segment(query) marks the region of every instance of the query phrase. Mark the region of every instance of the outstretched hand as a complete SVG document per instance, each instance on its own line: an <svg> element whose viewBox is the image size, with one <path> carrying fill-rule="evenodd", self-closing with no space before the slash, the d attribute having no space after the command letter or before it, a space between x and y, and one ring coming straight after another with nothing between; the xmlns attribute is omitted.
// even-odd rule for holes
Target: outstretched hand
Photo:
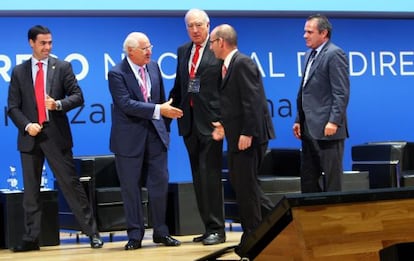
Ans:
<svg viewBox="0 0 414 261"><path fill-rule="evenodd" d="M160 112L162 116L173 119L180 118L183 116L183 111L180 109L173 106L171 106L173 99L171 98L170 100L160 105Z"/></svg>

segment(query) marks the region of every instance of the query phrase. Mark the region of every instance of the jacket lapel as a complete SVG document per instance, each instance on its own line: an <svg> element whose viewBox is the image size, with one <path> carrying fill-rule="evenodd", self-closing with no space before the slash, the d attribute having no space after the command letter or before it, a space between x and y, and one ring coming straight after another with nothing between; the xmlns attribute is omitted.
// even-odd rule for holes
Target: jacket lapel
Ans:
<svg viewBox="0 0 414 261"><path fill-rule="evenodd" d="M233 65L238 56L239 52L237 51L233 56L231 60L227 69L227 71L225 76L222 80L221 87L222 89L225 88L226 85L230 74L232 73L233 69Z"/></svg>
<svg viewBox="0 0 414 261"><path fill-rule="evenodd" d="M56 59L52 57L49 57L48 62L47 74L46 87L46 93L49 94L50 94L50 89L51 91L52 84L54 77L56 66Z"/></svg>
<svg viewBox="0 0 414 261"><path fill-rule="evenodd" d="M136 96L140 98L140 100L144 101L144 98L140 89L139 83L135 76L135 75L126 58L123 61L122 69L123 73L124 71L126 84L128 87L131 86L132 91Z"/></svg>
<svg viewBox="0 0 414 261"><path fill-rule="evenodd" d="M314 60L309 72L308 81L309 83L309 80L313 75L315 71L321 62L323 60L327 50L330 43L329 41L328 41L321 50L319 54L317 54L316 58L315 56L315 60Z"/></svg>

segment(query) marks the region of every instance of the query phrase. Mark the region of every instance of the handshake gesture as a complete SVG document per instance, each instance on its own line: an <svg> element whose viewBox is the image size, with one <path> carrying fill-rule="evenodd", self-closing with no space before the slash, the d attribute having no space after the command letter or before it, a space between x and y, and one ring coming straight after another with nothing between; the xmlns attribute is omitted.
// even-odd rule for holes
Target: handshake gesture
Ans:
<svg viewBox="0 0 414 261"><path fill-rule="evenodd" d="M180 118L183 116L183 112L181 109L171 106L172 100L173 102L172 97L170 100L160 105L160 112L162 116L173 119Z"/></svg>

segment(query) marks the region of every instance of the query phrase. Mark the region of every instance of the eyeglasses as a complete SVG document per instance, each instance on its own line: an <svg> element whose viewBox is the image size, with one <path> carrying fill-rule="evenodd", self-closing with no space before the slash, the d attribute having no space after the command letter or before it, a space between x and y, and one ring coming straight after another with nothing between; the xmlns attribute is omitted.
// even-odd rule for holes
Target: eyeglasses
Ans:
<svg viewBox="0 0 414 261"><path fill-rule="evenodd" d="M144 47L140 48L142 47L139 47L137 48L145 52L147 51L151 51L153 49L153 45L148 45L150 46Z"/></svg>
<svg viewBox="0 0 414 261"><path fill-rule="evenodd" d="M211 43L209 44L212 44L216 41L220 40L220 38L217 38L213 40L208 41Z"/></svg>
<svg viewBox="0 0 414 261"><path fill-rule="evenodd" d="M197 22L198 23L193 23L187 24L187 28L190 29L194 28L194 27L199 29L199 28L203 27L205 23Z"/></svg>

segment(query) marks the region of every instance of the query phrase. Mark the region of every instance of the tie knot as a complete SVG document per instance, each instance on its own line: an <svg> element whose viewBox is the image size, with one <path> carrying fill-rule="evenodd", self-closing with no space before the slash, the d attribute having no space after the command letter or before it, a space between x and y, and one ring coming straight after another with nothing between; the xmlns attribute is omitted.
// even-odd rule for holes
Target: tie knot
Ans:
<svg viewBox="0 0 414 261"><path fill-rule="evenodd" d="M227 72L227 68L223 63L222 68L222 78L224 78Z"/></svg>
<svg viewBox="0 0 414 261"><path fill-rule="evenodd" d="M199 44L196 45L196 50L199 50L201 47L201 45Z"/></svg>
<svg viewBox="0 0 414 261"><path fill-rule="evenodd" d="M37 64L38 68L41 69L42 69L43 63L40 61L38 61Z"/></svg>
<svg viewBox="0 0 414 261"><path fill-rule="evenodd" d="M311 59L315 57L317 53L317 51L316 50L312 50L311 55L310 53L310 57Z"/></svg>

